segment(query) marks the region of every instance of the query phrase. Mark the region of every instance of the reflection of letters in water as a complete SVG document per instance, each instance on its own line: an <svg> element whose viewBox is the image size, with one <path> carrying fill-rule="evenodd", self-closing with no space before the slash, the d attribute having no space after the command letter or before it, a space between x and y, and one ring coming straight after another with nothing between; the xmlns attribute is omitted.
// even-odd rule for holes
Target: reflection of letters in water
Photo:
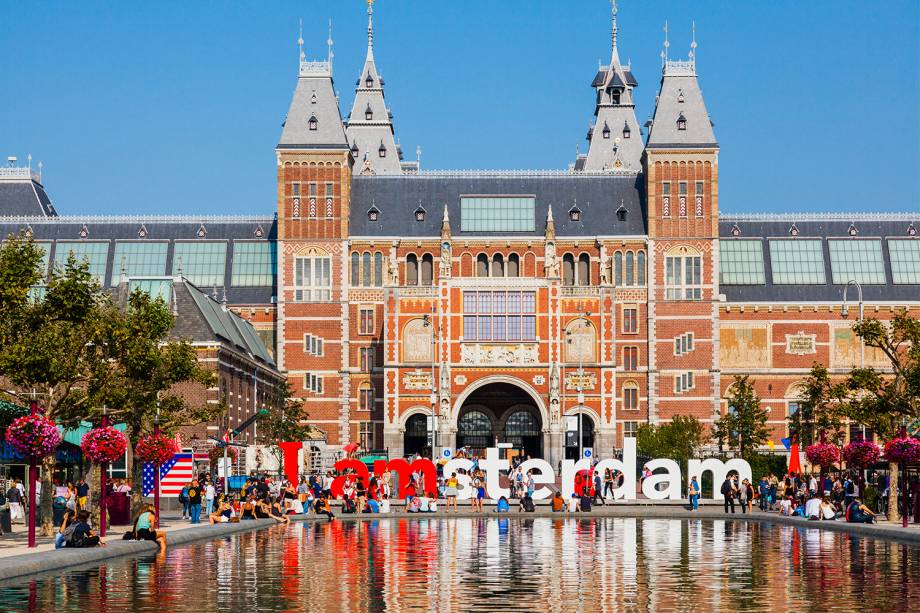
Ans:
<svg viewBox="0 0 920 613"><path fill-rule="evenodd" d="M404 361L409 362L430 362L432 359L432 348L430 328L424 326L423 320L415 319L407 324L404 331L403 340Z"/></svg>

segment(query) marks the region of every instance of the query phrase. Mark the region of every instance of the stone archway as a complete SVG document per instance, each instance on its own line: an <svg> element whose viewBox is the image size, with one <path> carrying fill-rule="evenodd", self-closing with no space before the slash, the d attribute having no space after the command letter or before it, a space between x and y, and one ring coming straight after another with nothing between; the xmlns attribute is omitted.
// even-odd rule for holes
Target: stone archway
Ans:
<svg viewBox="0 0 920 613"><path fill-rule="evenodd" d="M464 391L456 401L452 422L456 435L455 443L457 448L468 447L472 453L478 454L485 448L500 443L510 444L514 454L542 458L544 449L544 430L547 425L546 420L545 406L534 390L522 382L513 378L497 377L483 380Z"/></svg>

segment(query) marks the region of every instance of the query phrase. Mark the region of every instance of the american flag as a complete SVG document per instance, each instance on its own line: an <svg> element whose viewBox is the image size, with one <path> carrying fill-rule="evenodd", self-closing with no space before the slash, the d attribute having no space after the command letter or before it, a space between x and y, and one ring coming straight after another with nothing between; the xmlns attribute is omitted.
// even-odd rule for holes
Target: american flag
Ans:
<svg viewBox="0 0 920 613"><path fill-rule="evenodd" d="M160 466L160 495L167 497L178 497L184 487L193 479L193 454L184 452L176 454L168 461ZM155 466L150 463L143 463L143 477L142 490L144 496L152 496L154 489Z"/></svg>

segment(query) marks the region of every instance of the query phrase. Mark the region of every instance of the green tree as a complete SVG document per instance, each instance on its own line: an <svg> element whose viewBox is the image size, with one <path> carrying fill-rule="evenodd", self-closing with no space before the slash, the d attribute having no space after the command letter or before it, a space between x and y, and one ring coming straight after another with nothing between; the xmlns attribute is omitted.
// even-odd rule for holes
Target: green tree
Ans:
<svg viewBox="0 0 920 613"><path fill-rule="evenodd" d="M770 430L767 426L768 411L760 406L760 398L756 395L752 381L748 375L736 376L728 397L728 411L713 423L712 435L718 442L720 448L737 449L743 458L753 453L769 439Z"/></svg>
<svg viewBox="0 0 920 613"><path fill-rule="evenodd" d="M894 437L901 427L920 417L920 321L911 317L905 312L900 312L887 324L875 319L868 319L855 323L853 327L854 333L868 346L880 350L889 360L890 368L883 372L871 367L852 369L844 384L849 392L841 407L843 415L856 422L868 426L884 438ZM890 463L891 485L889 492L889 509L897 509L898 464Z"/></svg>
<svg viewBox="0 0 920 613"><path fill-rule="evenodd" d="M79 262L71 255L62 267L55 267L45 288L38 287L44 279L42 251L27 234L10 237L0 248L0 341L4 350L0 353L0 375L5 379L4 394L18 404L26 404L35 397L48 418L60 420L65 416L83 415L89 403L88 387L93 377L103 366L100 351L103 323L100 306L107 300L84 260ZM52 534L51 496L54 456L44 459L42 473L42 534Z"/></svg>
<svg viewBox="0 0 920 613"><path fill-rule="evenodd" d="M259 420L259 433L261 440L268 440L270 452L277 459L279 467L283 465L283 453L278 443L282 442L305 441L315 429L306 423L309 417L301 401L294 398L293 393L286 383L277 390L280 401L274 406L269 409L268 414Z"/></svg>
<svg viewBox="0 0 920 613"><path fill-rule="evenodd" d="M841 444L844 436L841 405L847 397L847 387L843 382L832 383L827 368L820 364L814 363L808 377L798 386L799 400L799 410L787 418L791 431L796 434L800 443L804 445L813 444L823 432L827 441Z"/></svg>
<svg viewBox="0 0 920 613"><path fill-rule="evenodd" d="M642 424L637 431L637 447L644 454L654 457L669 458L678 461L685 471L687 460L696 456L699 450L705 443L706 439L703 426L699 420L692 416L676 415L671 422L658 425L650 424Z"/></svg>

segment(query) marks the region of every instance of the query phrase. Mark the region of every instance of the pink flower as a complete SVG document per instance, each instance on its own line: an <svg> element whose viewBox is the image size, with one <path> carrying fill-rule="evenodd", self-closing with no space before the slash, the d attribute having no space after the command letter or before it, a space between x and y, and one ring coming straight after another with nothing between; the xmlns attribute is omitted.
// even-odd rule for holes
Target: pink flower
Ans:
<svg viewBox="0 0 920 613"><path fill-rule="evenodd" d="M40 415L27 415L15 419L7 429L6 440L20 455L39 459L52 454L62 441L61 434L53 421Z"/></svg>
<svg viewBox="0 0 920 613"><path fill-rule="evenodd" d="M166 462L174 455L179 452L179 447L174 439L163 434L154 434L142 438L138 443L135 449L135 456L142 461L157 464L162 464Z"/></svg>
<svg viewBox="0 0 920 613"><path fill-rule="evenodd" d="M846 445L843 450L843 456L847 463L858 468L866 468L875 464L879 459L881 455L881 448L876 444L867 440L855 440Z"/></svg>
<svg viewBox="0 0 920 613"><path fill-rule="evenodd" d="M909 464L920 463L920 441L912 437L891 439L885 446L884 453L885 457L888 461Z"/></svg>
<svg viewBox="0 0 920 613"><path fill-rule="evenodd" d="M93 463L108 463L113 462L123 457L127 448L127 439L121 432L110 426L91 429L82 437L81 448L85 456Z"/></svg>
<svg viewBox="0 0 920 613"><path fill-rule="evenodd" d="M828 468L839 462L841 457L840 450L836 445L829 443L817 443L807 447L805 451L807 459L811 464L820 466L824 468Z"/></svg>

